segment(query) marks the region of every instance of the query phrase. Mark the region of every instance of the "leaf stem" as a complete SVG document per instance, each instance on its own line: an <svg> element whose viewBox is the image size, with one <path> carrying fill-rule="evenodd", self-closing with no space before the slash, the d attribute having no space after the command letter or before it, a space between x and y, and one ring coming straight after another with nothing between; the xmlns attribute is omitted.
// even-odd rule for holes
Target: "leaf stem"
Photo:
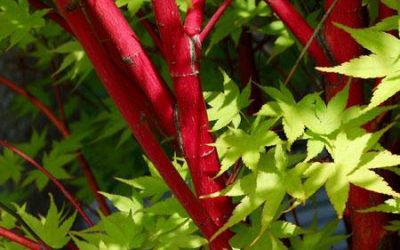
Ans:
<svg viewBox="0 0 400 250"><path fill-rule="evenodd" d="M205 39L209 34L225 11L231 4L232 2L232 0L224 0L224 2L220 5L216 11L209 20L208 22L200 34L200 41L203 42L204 42Z"/></svg>

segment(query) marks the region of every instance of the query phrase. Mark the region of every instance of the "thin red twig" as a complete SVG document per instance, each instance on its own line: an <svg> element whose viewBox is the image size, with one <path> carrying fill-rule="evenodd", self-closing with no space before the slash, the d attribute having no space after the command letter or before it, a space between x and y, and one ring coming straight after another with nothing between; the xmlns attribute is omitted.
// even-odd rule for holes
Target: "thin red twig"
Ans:
<svg viewBox="0 0 400 250"><path fill-rule="evenodd" d="M152 38L153 42L161 53L163 53L163 51L159 36L158 35L155 31L154 26L150 21L148 21L143 11L139 10L136 15L138 16L141 23L146 30L150 36Z"/></svg>
<svg viewBox="0 0 400 250"><path fill-rule="evenodd" d="M214 27L215 25L228 7L231 5L232 1L233 0L224 0L224 1L218 8L211 18L210 18L208 22L200 34L200 40L202 43Z"/></svg>
<svg viewBox="0 0 400 250"><path fill-rule="evenodd" d="M82 217L88 225L89 226L93 226L94 224L89 217L83 210L80 205L75 199L67 190L59 180L53 176L50 172L27 155L23 152L19 150L19 149L8 143L6 141L0 140L0 145L9 149L15 153L26 161L33 165L33 166L51 180L55 186L63 193L66 198L76 210Z"/></svg>
<svg viewBox="0 0 400 250"><path fill-rule="evenodd" d="M43 250L44 248L44 246L23 236L19 235L15 233L10 230L0 226L0 237L1 237L5 238L22 246L32 250ZM48 249L47 247L44 249Z"/></svg>
<svg viewBox="0 0 400 250"><path fill-rule="evenodd" d="M265 0L265 1L282 21L289 29L299 41L303 46L307 44L314 32L312 28L306 21L298 12L288 0ZM308 49L309 54L314 60L317 64L322 65L331 65L330 61L323 49L316 39L314 39Z"/></svg>
<svg viewBox="0 0 400 250"><path fill-rule="evenodd" d="M0 84L4 85L15 92L21 96L25 97L27 99L46 116L62 135L65 138L69 137L70 133L64 122L55 114L42 102L31 95L24 89L17 84L10 80L4 77L0 76ZM77 153L77 158L84 176L88 182L89 188L97 201L102 212L106 215L110 214L110 210L106 203L105 197L99 193L99 187L97 183L96 179L87 161L79 150Z"/></svg>
<svg viewBox="0 0 400 250"><path fill-rule="evenodd" d="M0 76L0 84L2 84L27 99L47 117L64 137L68 137L69 133L67 129L64 125L63 121L58 118L45 104L31 95L24 89L17 84L10 80L2 76Z"/></svg>

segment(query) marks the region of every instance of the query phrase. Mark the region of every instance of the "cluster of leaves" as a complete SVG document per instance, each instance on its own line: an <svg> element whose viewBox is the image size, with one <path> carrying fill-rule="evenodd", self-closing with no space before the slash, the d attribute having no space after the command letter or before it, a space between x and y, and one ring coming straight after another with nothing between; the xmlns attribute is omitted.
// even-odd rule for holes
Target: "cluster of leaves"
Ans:
<svg viewBox="0 0 400 250"><path fill-rule="evenodd" d="M81 250L103 249L116 249L120 250L137 249L191 249L198 248L208 242L200 236L197 229L177 200L170 195L168 188L152 164L147 160L151 176L144 176L132 179L123 179L117 178L118 181L130 187L132 192L127 196L106 193L102 193L117 210L110 216L101 216L95 226L79 231L71 230L76 218L76 213L69 215L62 210L58 211L52 196L50 196L50 205L46 216L41 216L37 218L26 211L26 205L20 206L16 205L16 212L20 219L25 223L22 228L27 236L34 240L38 239L54 249L59 249L63 247L72 239ZM19 222L11 215L2 210L0 225L11 229L16 227ZM180 170L181 176L187 179L188 175L187 165L184 160L176 157L173 162L176 168ZM24 249L13 243L0 240L0 245L8 249Z"/></svg>
<svg viewBox="0 0 400 250"><path fill-rule="evenodd" d="M213 197L223 195L241 198L228 222L218 231L216 235L244 220L249 217L251 222L248 233L241 232L233 238L232 242L238 242L241 249L245 241L257 249L287 249L279 240L283 232L277 231L277 224L286 223L284 229L293 228L290 238L304 232L289 222L280 221L281 215L303 203L322 187L325 187L327 194L337 213L338 217L342 217L348 196L350 183L365 189L395 197L400 197L374 169L390 169L400 164L400 156L394 155L379 145L378 140L391 126L371 134L361 127L383 112L394 107L354 106L346 109L348 94L348 87L338 94L327 105L317 93L307 95L297 102L289 90L283 85L278 89L271 87L263 87L263 90L274 100L263 105L252 121L243 122L235 116L247 105L246 101L236 102L226 97L230 90L229 84L225 84L225 91L210 100L210 114L220 113L213 128L221 129L219 124L228 125L216 141L215 145L221 158L221 173L230 169L233 165L242 164L245 168L239 178L223 191L209 195ZM242 93L236 94L237 100L247 95L245 88ZM306 153L298 152L302 144L306 149ZM252 220L253 214L258 214L258 219ZM284 133L278 133L281 127ZM247 227L237 225L242 229ZM216 102L224 105L215 105Z"/></svg>
<svg viewBox="0 0 400 250"><path fill-rule="evenodd" d="M289 241L292 249L327 249L348 236L335 234L336 220L321 228L315 224L305 229L281 216L310 200L317 191L324 187L339 219L343 214L349 192L349 186L354 185L391 196L385 203L363 212L381 211L400 214L399 196L375 170L384 169L399 173L400 156L391 153L379 144L379 139L396 124L392 123L374 133L367 132L362 126L386 111L395 110L396 106L380 106L400 90L399 75L400 41L385 31L398 29L398 15L365 29L353 29L338 25L372 53L331 68L317 68L322 71L338 73L360 78L382 78L368 105L346 108L349 89L345 89L326 104L318 93L308 94L298 101L285 86L261 88L272 101L266 102L255 116L248 116L244 110L251 104L249 86L242 89L222 70L221 89L205 93L212 130L218 135L215 145L221 159L221 173L238 177L227 188L204 199L221 195L233 196L236 206L232 216L214 237L229 228L236 233L231 242L236 249L288 249L282 241ZM125 123L93 75L89 62L78 42L66 40L66 35L55 25L43 20L46 11L29 12L27 1L0 0L0 46L8 48L15 45L37 60L34 66L40 69L47 68L56 61L52 79L45 79L28 86L28 91L47 105L52 105L54 96L48 93L54 81L67 91L64 108L66 118L71 134L67 139L59 139L50 128L33 131L30 142L18 144L18 148L39 162L53 175L75 189L77 198L87 201L93 200L85 181L78 169L75 152L82 151L89 161L102 189L108 191L102 193L116 209L111 216L101 216L95 226L81 231L76 214L65 209L58 210L52 195L46 216L37 217L29 213L28 205L15 206L16 213L26 225L4 210L0 211L0 226L21 232L29 238L42 241L53 248L62 248L71 240L81 249L198 249L207 243L176 199L170 194L166 185L150 162L144 160ZM294 41L282 22L275 19L264 1L246 0L235 0L217 24L209 42L207 51L212 59L221 54L220 41L229 40L234 48L238 45L241 33L249 31L274 37L265 60L270 62L291 48ZM35 190L44 191L51 190L48 179L5 148L0 156L0 200L21 203ZM146 0L134 1L118 0L117 4L131 17L151 1ZM18 97L14 104L18 114L35 116L39 112L22 97ZM186 163L175 156L173 163L184 179L189 180ZM204 62L202 73L206 79L213 78L218 71ZM14 243L0 239L0 247L7 249L23 249ZM182 14L187 10L190 1L180 0L179 5ZM396 1L386 0L387 5L399 11L400 7ZM400 222L394 221L387 229L400 231ZM143 31L139 36L147 47L151 45ZM165 64L156 58L155 63L164 74ZM270 18L272 22L256 23L261 18ZM143 28L135 27L137 20L133 18L132 24L139 33ZM121 176L116 183L109 180L112 176ZM309 15L312 20L319 14L317 10Z"/></svg>

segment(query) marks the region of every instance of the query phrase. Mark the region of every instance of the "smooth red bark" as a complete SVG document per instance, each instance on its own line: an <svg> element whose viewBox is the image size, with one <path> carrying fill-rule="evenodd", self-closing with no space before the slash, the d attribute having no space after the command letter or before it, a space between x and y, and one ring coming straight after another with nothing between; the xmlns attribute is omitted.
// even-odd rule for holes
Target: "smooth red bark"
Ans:
<svg viewBox="0 0 400 250"><path fill-rule="evenodd" d="M2 237L14 242L28 249L35 250L39 250L48 249L48 248L23 236L21 236L3 227L0 227L0 237Z"/></svg>
<svg viewBox="0 0 400 250"><path fill-rule="evenodd" d="M199 24L198 18L192 23L189 35L181 22L178 9L175 1L169 1L153 0L154 13L158 24L161 39L164 49L171 77L172 77L177 101L179 130L183 148L183 152L190 168L192 179L198 196L209 194L223 189L225 185L222 178L213 179L220 169L217 153L214 147L208 145L214 141L210 132L205 105L203 97L199 75L199 59L201 52L201 45L199 39L199 35L200 29L195 29ZM203 205L217 226L223 225L230 216L232 209L232 205L229 198L224 197L202 200Z"/></svg>
<svg viewBox="0 0 400 250"><path fill-rule="evenodd" d="M105 50L100 44L92 32L91 27L86 20L85 16L78 10L73 12L64 12L68 0L57 0L56 3L79 40L93 64L95 69L117 107L130 127L132 132L150 159L154 164L169 187L174 194L204 235L209 238L216 232L217 228L213 221L197 199L175 169L150 130L144 119L143 106L142 98L138 92L129 92L127 88L131 83L125 76L119 72L109 59ZM212 243L219 249L230 248L227 241L218 238Z"/></svg>
<svg viewBox="0 0 400 250"><path fill-rule="evenodd" d="M299 41L304 47L312 36L314 30L298 12L288 0L265 0L265 1L288 28ZM325 53L322 46L319 43L317 39L312 41L312 42L308 50L310 57L319 65L327 66L332 64L328 57Z"/></svg>
<svg viewBox="0 0 400 250"><path fill-rule="evenodd" d="M103 35L100 40L110 53L114 55L114 63L121 67L123 71L127 73L130 78L134 79L146 95L158 117L161 125L168 135L175 136L175 129L173 121L173 110L175 101L167 86L163 81L141 45L140 42L121 12L112 0L87 0L85 3L86 11L90 19L94 24L97 32Z"/></svg>
<svg viewBox="0 0 400 250"><path fill-rule="evenodd" d="M362 5L361 0L339 0L331 13L326 20L323 33L326 45L335 65L348 61L351 59L362 55L362 48L348 33L336 27L334 23L339 23L354 28L360 28L364 26L364 22L362 14ZM348 106L363 104L364 100L363 94L362 83L361 79L353 79L351 83L349 95ZM334 96L338 92L344 88L348 81L348 77L340 76L334 81L326 83L326 95L328 100ZM327 0L325 3L325 9L327 10L333 2L333 0Z"/></svg>

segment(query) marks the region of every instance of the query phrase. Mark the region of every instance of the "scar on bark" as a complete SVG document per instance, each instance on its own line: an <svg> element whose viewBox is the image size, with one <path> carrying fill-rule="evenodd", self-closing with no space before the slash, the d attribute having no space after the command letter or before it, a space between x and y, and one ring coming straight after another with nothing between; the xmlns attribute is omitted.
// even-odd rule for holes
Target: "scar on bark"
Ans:
<svg viewBox="0 0 400 250"><path fill-rule="evenodd" d="M65 5L65 9L67 13L72 12L78 8L80 4L80 1L78 0L71 0Z"/></svg>
<svg viewBox="0 0 400 250"><path fill-rule="evenodd" d="M122 59L123 62L128 65L133 65L134 63L134 62L131 56L123 56Z"/></svg>

